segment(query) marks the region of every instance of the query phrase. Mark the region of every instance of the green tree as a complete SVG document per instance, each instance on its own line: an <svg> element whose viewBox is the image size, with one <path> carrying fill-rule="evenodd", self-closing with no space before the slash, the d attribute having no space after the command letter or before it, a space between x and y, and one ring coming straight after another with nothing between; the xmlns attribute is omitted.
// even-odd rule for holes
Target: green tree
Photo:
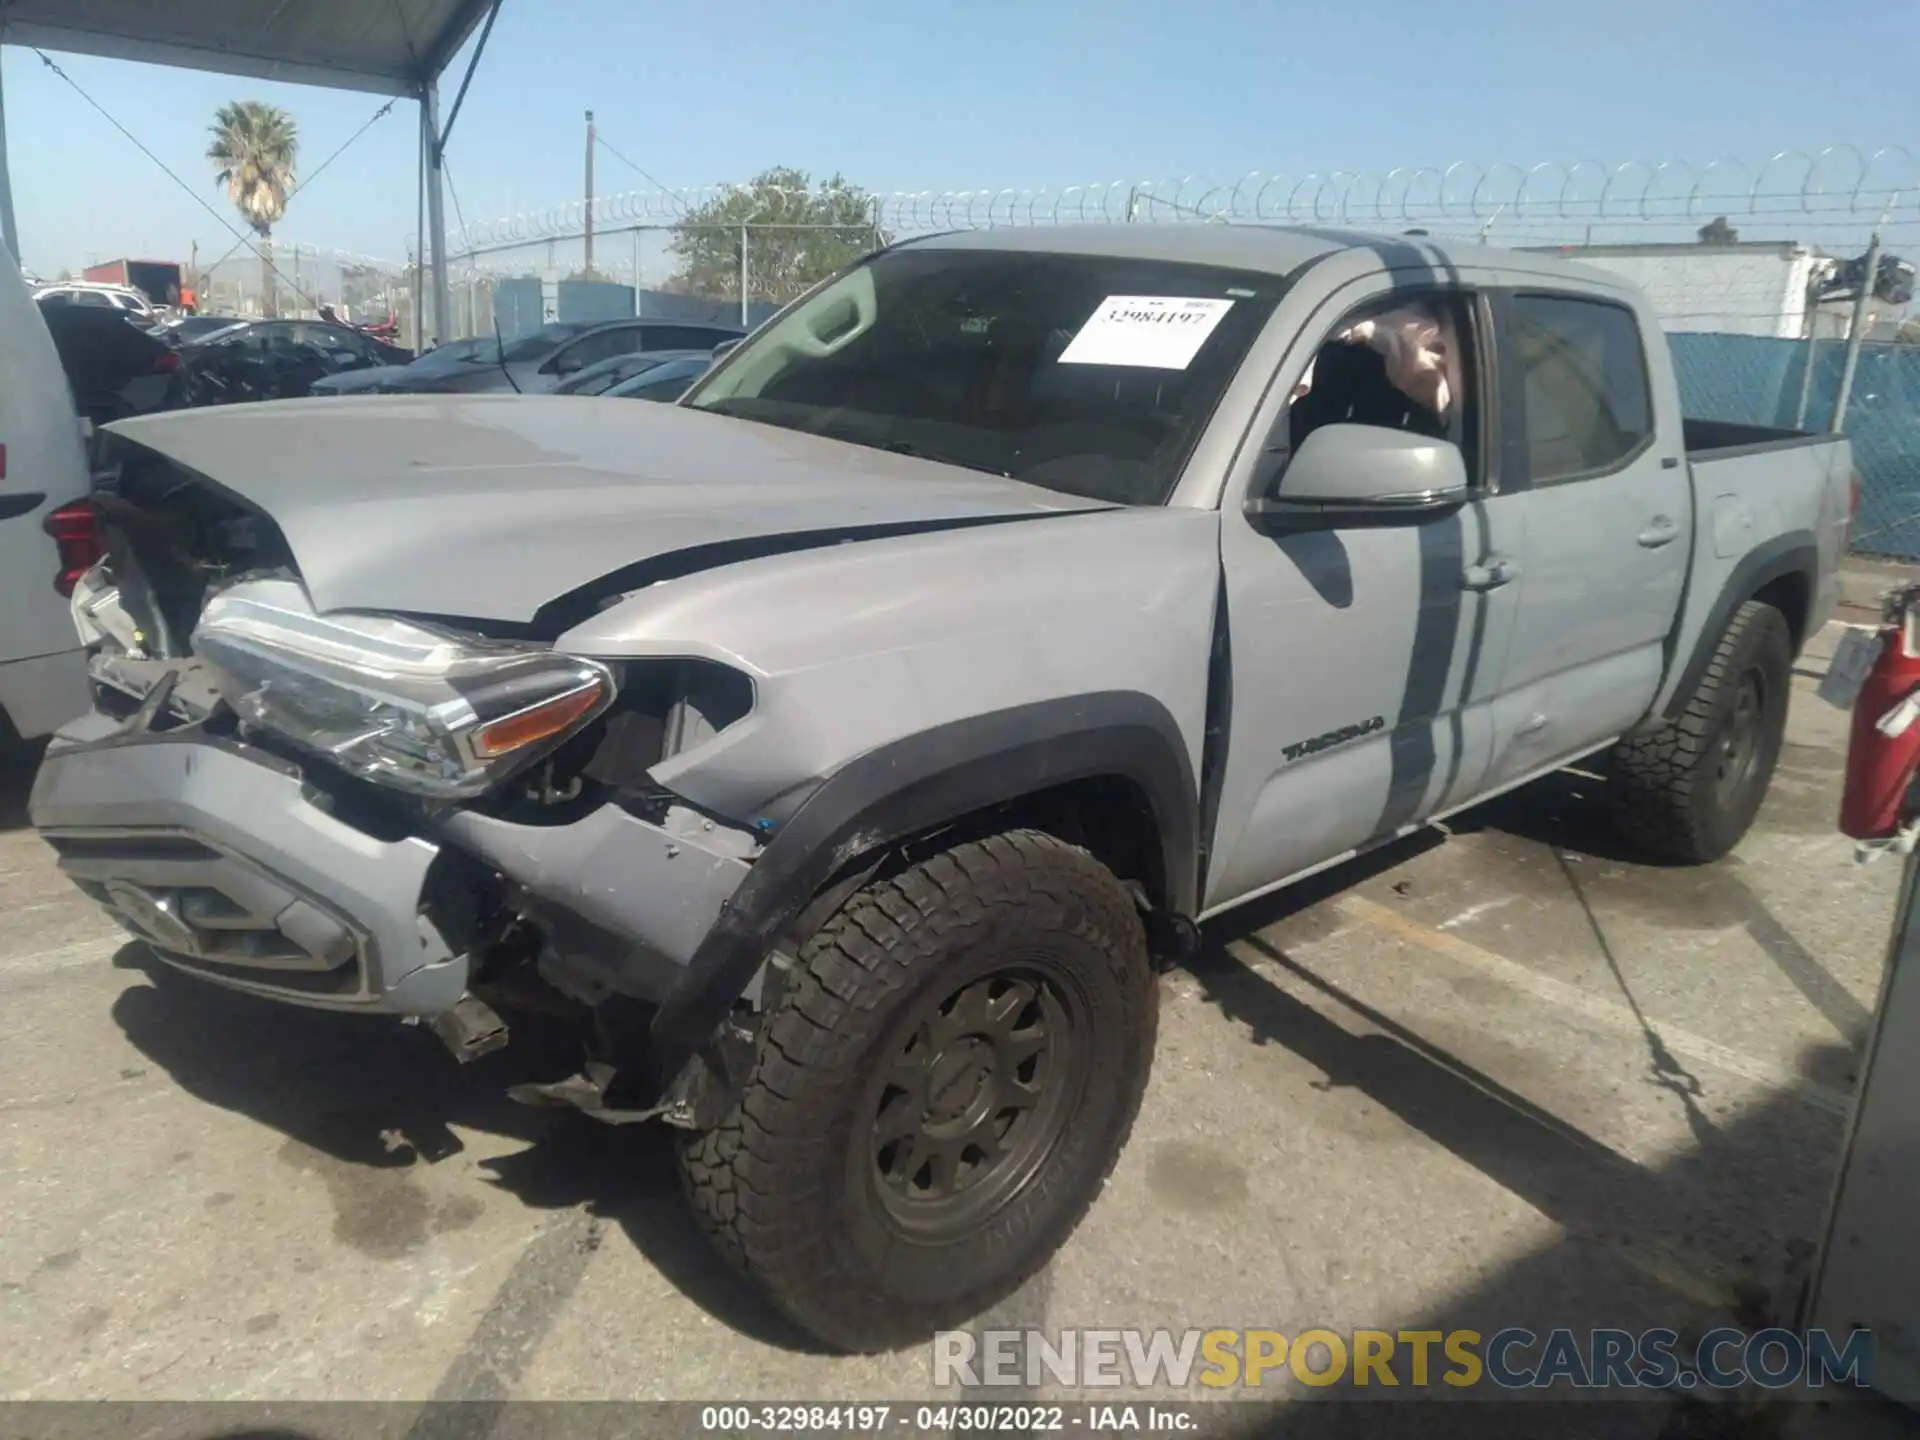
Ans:
<svg viewBox="0 0 1920 1440"><path fill-rule="evenodd" d="M731 187L677 221L670 247L679 264L671 288L695 294L738 296L744 228L748 299L786 301L887 240L876 225L873 197L836 173L816 189L805 172L789 167L774 167L763 172L743 187Z"/></svg>
<svg viewBox="0 0 1920 1440"><path fill-rule="evenodd" d="M1699 241L1704 244L1729 245L1736 243L1738 239L1738 231L1729 222L1726 216L1718 216L1707 224L1697 230Z"/></svg>
<svg viewBox="0 0 1920 1440"><path fill-rule="evenodd" d="M250 100L226 103L216 110L207 157L217 168L216 177L249 227L261 238L263 309L268 316L277 312L275 276L272 261L272 228L283 218L294 183L298 144L295 122L284 110L264 102Z"/></svg>

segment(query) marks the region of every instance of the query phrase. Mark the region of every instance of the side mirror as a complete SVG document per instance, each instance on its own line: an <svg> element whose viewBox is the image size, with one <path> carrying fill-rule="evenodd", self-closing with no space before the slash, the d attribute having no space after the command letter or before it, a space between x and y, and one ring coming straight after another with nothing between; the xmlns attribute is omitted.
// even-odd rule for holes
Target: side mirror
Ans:
<svg viewBox="0 0 1920 1440"><path fill-rule="evenodd" d="M576 373L584 368L586 363L585 358L576 352L561 352L548 362L547 366L543 367L546 372L564 376Z"/></svg>
<svg viewBox="0 0 1920 1440"><path fill-rule="evenodd" d="M1310 432L1283 472L1276 492L1250 499L1244 508L1250 517L1270 520L1388 522L1398 518L1414 518L1453 509L1471 498L1463 455L1454 444L1399 430L1352 424L1330 424Z"/></svg>

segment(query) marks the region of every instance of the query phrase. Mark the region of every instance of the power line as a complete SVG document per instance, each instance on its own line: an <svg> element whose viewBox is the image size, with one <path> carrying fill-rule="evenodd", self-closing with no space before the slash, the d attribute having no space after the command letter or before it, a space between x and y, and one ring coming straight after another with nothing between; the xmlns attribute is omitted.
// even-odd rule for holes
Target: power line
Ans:
<svg viewBox="0 0 1920 1440"><path fill-rule="evenodd" d="M596 132L595 139L599 145L658 189L664 192L679 205L683 213L687 213L688 207L673 191L644 169L627 158Z"/></svg>
<svg viewBox="0 0 1920 1440"><path fill-rule="evenodd" d="M456 212L456 218L460 226L463 239L467 233L463 212L447 159L443 151L440 160L440 167Z"/></svg>
<svg viewBox="0 0 1920 1440"><path fill-rule="evenodd" d="M312 303L318 304L274 265L270 257L253 246L251 242L131 132L108 112L44 52L34 47L33 53L41 59L44 65L64 81L87 103L137 148L239 242L246 245L279 279L286 282L297 296Z"/></svg>

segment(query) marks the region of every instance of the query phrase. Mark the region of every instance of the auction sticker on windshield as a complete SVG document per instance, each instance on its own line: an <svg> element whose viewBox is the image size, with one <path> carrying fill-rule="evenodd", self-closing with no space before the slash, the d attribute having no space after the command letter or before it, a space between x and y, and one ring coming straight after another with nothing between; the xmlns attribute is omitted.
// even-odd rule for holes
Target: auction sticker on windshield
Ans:
<svg viewBox="0 0 1920 1440"><path fill-rule="evenodd" d="M1061 355L1058 363L1140 367L1184 370L1235 301L1224 299L1136 296L1109 296L1098 306Z"/></svg>

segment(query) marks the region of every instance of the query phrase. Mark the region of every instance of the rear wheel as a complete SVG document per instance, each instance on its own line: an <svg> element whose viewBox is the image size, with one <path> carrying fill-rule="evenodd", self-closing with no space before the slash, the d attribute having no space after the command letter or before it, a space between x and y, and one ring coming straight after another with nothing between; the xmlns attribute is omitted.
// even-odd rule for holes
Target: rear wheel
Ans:
<svg viewBox="0 0 1920 1440"><path fill-rule="evenodd" d="M839 1348L874 1351L912 1343L985 1310L1033 1275L1071 1234L1117 1159L1135 1117L1151 1064L1157 996L1140 919L1128 892L1087 853L1036 831L1016 831L957 846L861 891L805 946L784 999L766 1021L745 1097L720 1127L683 1149L683 1170L694 1209L723 1252L805 1330Z"/></svg>
<svg viewBox="0 0 1920 1440"><path fill-rule="evenodd" d="M1751 600L1736 610L1699 684L1679 719L1621 741L1613 751L1609 784L1609 805L1619 833L1654 858L1700 864L1726 855L1747 832L1765 796L1784 736L1793 653L1788 628L1779 610Z"/></svg>

